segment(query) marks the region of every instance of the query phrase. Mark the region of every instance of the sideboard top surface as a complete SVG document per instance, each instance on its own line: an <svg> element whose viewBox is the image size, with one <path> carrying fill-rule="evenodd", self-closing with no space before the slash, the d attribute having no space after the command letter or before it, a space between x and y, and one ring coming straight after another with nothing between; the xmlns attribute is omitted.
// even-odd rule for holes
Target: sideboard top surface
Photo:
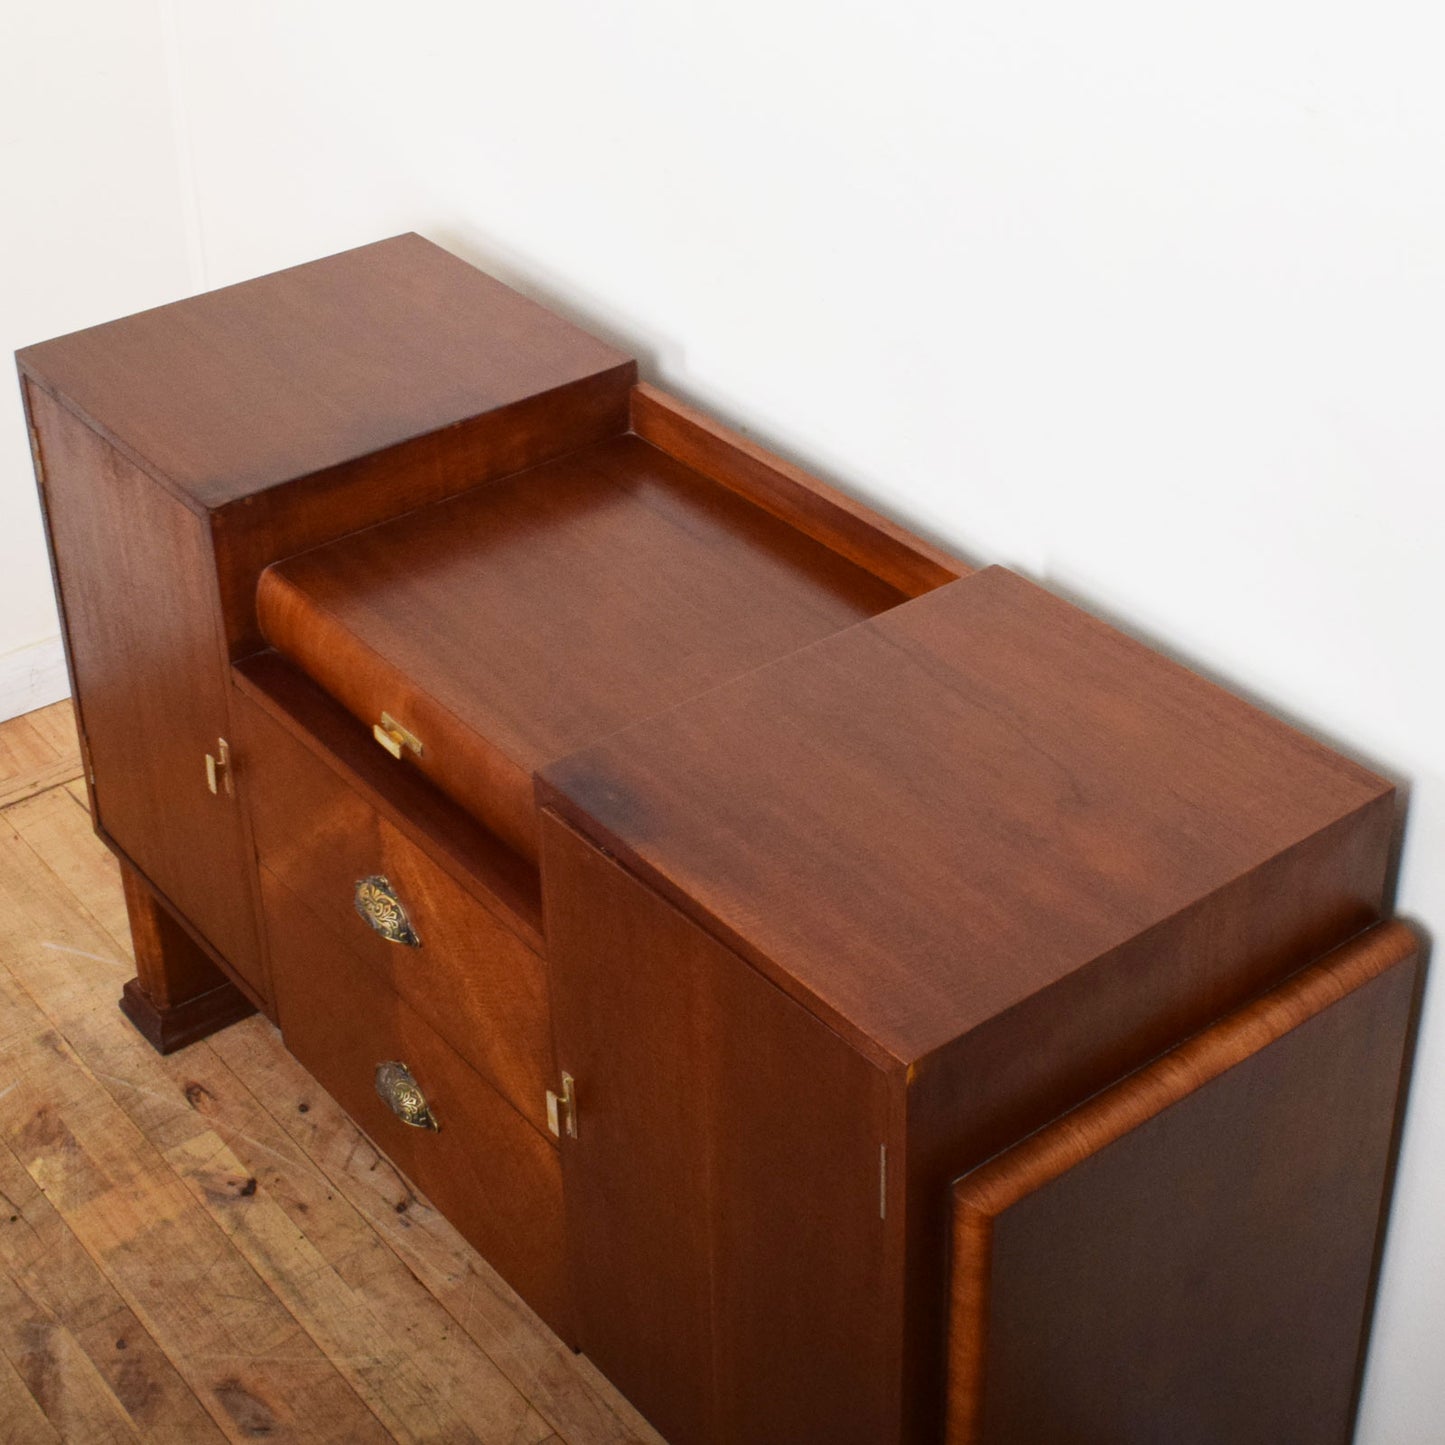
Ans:
<svg viewBox="0 0 1445 1445"><path fill-rule="evenodd" d="M631 359L416 234L406 234L44 342L16 353L22 372L61 399L137 462L171 482L192 506L214 510L289 480L331 468L548 391L633 366Z"/></svg>
<svg viewBox="0 0 1445 1445"><path fill-rule="evenodd" d="M1390 784L1016 575L994 567L946 586L550 765L540 773L540 798L610 848L836 1027L873 1040L895 1059L912 1064L1353 814L1389 804ZM1379 891L1377 869L1360 892Z"/></svg>

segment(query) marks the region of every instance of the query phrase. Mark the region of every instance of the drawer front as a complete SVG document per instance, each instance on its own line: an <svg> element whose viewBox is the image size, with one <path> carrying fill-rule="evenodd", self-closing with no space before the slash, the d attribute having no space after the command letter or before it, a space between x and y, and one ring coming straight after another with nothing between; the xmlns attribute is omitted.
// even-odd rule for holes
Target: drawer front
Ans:
<svg viewBox="0 0 1445 1445"><path fill-rule="evenodd" d="M546 963L313 753L249 701L237 699L244 714L241 761L260 861L345 945L418 1012L538 1128L546 1128L545 1095L553 1076Z"/></svg>
<svg viewBox="0 0 1445 1445"><path fill-rule="evenodd" d="M263 901L276 978L278 1011L285 1043L318 1081L557 1334L569 1342L574 1336L565 1272L562 1185L558 1149L507 1102L362 961L351 954L289 890L264 868L261 872ZM377 1068L388 1063L406 1065L438 1127L434 1130L402 1122L377 1092Z"/></svg>

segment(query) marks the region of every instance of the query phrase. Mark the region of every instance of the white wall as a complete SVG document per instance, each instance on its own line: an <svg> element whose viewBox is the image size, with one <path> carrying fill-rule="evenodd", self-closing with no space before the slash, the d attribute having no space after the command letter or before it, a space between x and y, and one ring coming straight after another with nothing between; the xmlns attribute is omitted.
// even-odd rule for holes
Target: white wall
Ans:
<svg viewBox="0 0 1445 1445"><path fill-rule="evenodd" d="M1445 766L1439 674L1445 563L1445 89L1438 80L1441 34L1425 1L1220 0L1167 7L1128 0L782 5L776 0L374 4L351 0L160 0L160 8L54 0L21 63L23 154L1 275L30 340L202 285L216 285L412 227L640 352L655 377L975 557L1018 565L1410 785L1413 799L1399 905L1425 924L1445 916ZM1434 1445L1445 1400L1445 988L1430 993L1360 1436L1369 1445ZM16 572L26 628L49 626L32 514L11 495L23 459L5 431L6 575Z"/></svg>
<svg viewBox="0 0 1445 1445"><path fill-rule="evenodd" d="M165 301L194 288L182 229L183 202L161 30L154 0L47 0L42 4L0 3L0 357L37 341ZM12 371L0 385L0 719L66 696L67 687L26 434Z"/></svg>

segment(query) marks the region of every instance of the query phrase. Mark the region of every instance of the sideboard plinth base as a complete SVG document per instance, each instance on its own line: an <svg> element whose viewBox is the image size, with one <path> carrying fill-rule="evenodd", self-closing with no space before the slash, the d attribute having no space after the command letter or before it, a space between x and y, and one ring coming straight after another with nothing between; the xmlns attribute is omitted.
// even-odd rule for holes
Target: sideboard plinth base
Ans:
<svg viewBox="0 0 1445 1445"><path fill-rule="evenodd" d="M229 981L172 1007L161 1008L147 995L138 978L132 978L125 983L119 1005L122 1012L150 1044L161 1054L169 1054L211 1035L257 1011L255 1005Z"/></svg>

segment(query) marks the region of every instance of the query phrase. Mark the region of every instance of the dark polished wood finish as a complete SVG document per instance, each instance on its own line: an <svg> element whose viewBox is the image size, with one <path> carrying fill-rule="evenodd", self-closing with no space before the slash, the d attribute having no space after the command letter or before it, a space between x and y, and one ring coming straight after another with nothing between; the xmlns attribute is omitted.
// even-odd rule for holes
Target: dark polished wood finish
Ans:
<svg viewBox="0 0 1445 1445"><path fill-rule="evenodd" d="M648 384L638 384L631 393L631 427L639 437L710 480L737 493L794 528L854 562L907 597L915 597L969 573L970 568L885 517L721 425L712 418Z"/></svg>
<svg viewBox="0 0 1445 1445"><path fill-rule="evenodd" d="M1083 1439L1145 1445L1165 1439L1183 1445L1264 1445L1348 1439L1407 1031L1417 986L1416 938L1400 924L1382 924L958 1181L953 1188L948 1445L1074 1445Z"/></svg>
<svg viewBox="0 0 1445 1445"><path fill-rule="evenodd" d="M625 430L635 362L418 236L404 235L26 348L16 355L23 376L56 399L126 459L206 520L212 540L222 633L231 658L258 647L254 613L255 580L267 563Z"/></svg>
<svg viewBox="0 0 1445 1445"><path fill-rule="evenodd" d="M992 568L940 589L552 765L541 774L541 797L888 1075L907 1144L890 1150L890 1172L903 1197L890 1217L907 1257L897 1336L845 1373L870 1376L903 1367L893 1391L904 1439L932 1439L941 1406L945 1296L937 1264L946 1251L948 1180L1363 927L1380 913L1393 815L1390 785L1014 575ZM798 1198L811 1195L802 1174L779 1184ZM558 1067L571 1070L565 1029L558 1025ZM552 940L553 970L568 968Z"/></svg>
<svg viewBox="0 0 1445 1445"><path fill-rule="evenodd" d="M876 1445L895 1429L894 1377L876 1366L898 1309L899 1235L884 1219L882 1150L890 1139L899 1148L887 1078L700 928L552 817L544 823L544 867L559 1049L579 1081L577 1138L562 1138L572 1276L581 1344L675 1445L745 1440L761 1445L824 1439L836 1445Z"/></svg>
<svg viewBox="0 0 1445 1445"><path fill-rule="evenodd" d="M252 702L241 699L236 712L238 738L247 762L253 824L259 857L344 946L408 1003L540 1130L546 1130L545 1095L554 1078L546 964L503 920L508 916L497 899L488 910L332 769ZM387 939L368 926L356 909L356 886L369 877L384 877L404 908L417 941L415 948Z"/></svg>
<svg viewBox="0 0 1445 1445"><path fill-rule="evenodd" d="M297 480L293 484L242 499L211 515L223 628L230 657L238 660L263 645L255 617L257 579L268 564L360 529L390 521L399 514L541 464L614 435L624 426L633 372L631 367L615 368L423 436L398 442L388 449Z"/></svg>
<svg viewBox="0 0 1445 1445"><path fill-rule="evenodd" d="M1054 986L1180 912L1323 830L1341 825L1334 871L1296 880L1308 903L1337 900L1334 941L1368 921L1380 904L1384 867L1369 847L1389 837L1393 789L1383 780L1008 571L991 567L545 768L543 795L741 947L771 979L872 1055L910 1065Z"/></svg>
<svg viewBox="0 0 1445 1445"><path fill-rule="evenodd" d="M30 391L31 416L38 433L45 504L80 724L93 776L92 795L97 831L174 904L255 998L270 996L256 926L250 862L238 800L223 784L210 793L204 764L230 730L207 533L203 522L47 395Z"/></svg>
<svg viewBox="0 0 1445 1445"><path fill-rule="evenodd" d="M264 867L261 876L271 950L278 963L278 1006L286 1045L378 1144L560 1336L572 1341L570 1291L566 1275L560 1166L554 1142L521 1116L363 962L335 945L327 928ZM439 1125L435 1132L401 1123L378 1095L375 1080L377 1066L390 1061L408 1065Z"/></svg>
<svg viewBox="0 0 1445 1445"><path fill-rule="evenodd" d="M95 432L165 481L192 509L208 514L267 491L599 375L633 376L632 360L417 235L403 235L32 346L17 354L21 368L66 402Z"/></svg>
<svg viewBox="0 0 1445 1445"><path fill-rule="evenodd" d="M1388 783L1004 570L978 572L655 388L637 385L634 362L414 236L400 238L32 348L19 355L99 830L128 868L139 971L122 1006L159 1048L200 1036L252 1000L273 1012L296 1053L554 1328L592 1354L679 1445L935 1445L952 1388L956 1425L994 1441L1071 1428L1041 1414L1055 1383L1087 1413L1127 1379L1127 1340L1150 1333L1155 1387L1134 1393L1146 1438L1197 1439L1217 1418L1192 1395L1202 1360L1243 1381L1233 1328L1257 1306L1228 1283L1249 1189L1276 1223L1286 1196L1326 1192L1348 1218L1347 1261L1320 1296L1333 1323L1282 1342L1281 1389L1314 1395L1301 1445L1322 1441L1350 1411L1346 1342L1369 1304L1364 1239L1387 1159L1409 971L1399 930L1376 931L1307 976L1335 978L1343 957L1397 962L1308 1017L1254 1002L1379 920L1395 809ZM1140 1249L1214 1270L1194 1318L1165 1346L1155 1298L1118 1265L1128 1245L1068 1201L1138 1221ZM971 1277L988 1279L988 1325L965 1288L948 1331L954 1179L1027 1181L993 1213ZM1150 1100L1157 1112L1052 1175L1038 1173L1028 1140L1088 1099ZM1193 1035L1252 1044L1183 1099L1159 1101L1149 1061L1194 1058ZM405 1063L436 1109L441 1132L407 1127L375 1093L382 1063ZM1276 1311L1299 1310L1298 1243L1266 1257L1255 1240L1244 1252ZM398 944L369 929L353 908L357 881L381 878L411 919ZM1096 1327L1089 1289L1053 1287L1097 1254L1122 1291L1113 1330ZM397 761L372 740L383 710L422 740ZM1143 1206L1174 1191L1178 1238L1151 1241ZM1324 1035L1359 1089L1336 1105ZM203 763L225 738L232 766L208 791ZM545 1099L573 1095L554 1141ZM1240 1008L1265 1029L1218 1023Z"/></svg>
<svg viewBox="0 0 1445 1445"><path fill-rule="evenodd" d="M159 1053L167 1054L255 1012L257 1006L231 982L134 870L123 862L121 873L138 975L124 984L120 1008Z"/></svg>
<svg viewBox="0 0 1445 1445"><path fill-rule="evenodd" d="M232 670L236 689L362 798L382 818L395 827L534 951L544 953L540 880L535 867L508 848L413 770L396 766L352 716L310 680L273 651L253 656Z"/></svg>
<svg viewBox="0 0 1445 1445"><path fill-rule="evenodd" d="M25 349L18 354L82 734L92 772L93 812L99 834L177 907L179 916L248 996L271 1007L247 821L232 792L206 788L205 760L230 733L226 661L258 646L254 594L258 573L274 560L626 429L634 362L415 235L405 236Z"/></svg>
<svg viewBox="0 0 1445 1445"><path fill-rule="evenodd" d="M257 594L264 636L370 726L386 710L423 741L422 755L404 757L518 851L535 859L538 841L531 775L548 761L894 605L901 595L890 585L633 436L622 436L378 528L360 532L267 569Z"/></svg>

